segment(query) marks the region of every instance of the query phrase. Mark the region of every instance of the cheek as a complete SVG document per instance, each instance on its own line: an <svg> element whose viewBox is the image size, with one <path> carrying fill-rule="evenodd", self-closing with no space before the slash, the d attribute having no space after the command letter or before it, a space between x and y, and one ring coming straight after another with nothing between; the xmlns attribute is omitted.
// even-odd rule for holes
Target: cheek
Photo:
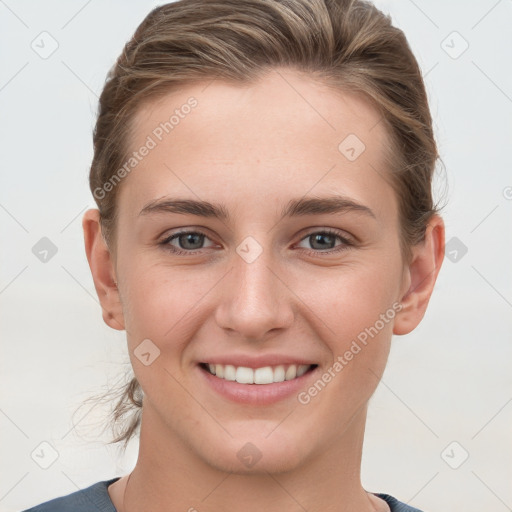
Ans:
<svg viewBox="0 0 512 512"><path fill-rule="evenodd" d="M330 293L319 293L316 298L311 297L311 303L329 328L322 328L322 341L328 349L330 360L325 361L316 381L298 395L298 401L313 417L326 419L324 423L335 427L326 432L319 432L319 442L323 442L331 436L336 437L340 430L346 429L352 417L365 405L373 394L384 371L389 353L394 319L397 311L397 305L393 291L393 275L363 271L351 273L331 282ZM317 319L316 325L320 325Z"/></svg>
<svg viewBox="0 0 512 512"><path fill-rule="evenodd" d="M208 288L200 288L196 279L191 279L191 273L177 271L166 267L148 264L144 265L141 258L136 270L126 274L123 301L123 309L125 320L129 354L134 372L148 400L154 404L158 404L157 409L166 410L170 396L175 407L187 407L187 397L179 383L181 376L180 362L186 347L202 323L194 318L199 309L200 299ZM182 414L176 421L187 423L191 421L187 414ZM141 355L150 352L150 363L146 365Z"/></svg>
<svg viewBox="0 0 512 512"><path fill-rule="evenodd" d="M376 324L380 334L390 336L397 306L397 298L399 293L401 270L398 263L392 265L375 261L351 265L344 268L335 269L327 276L319 276L315 279L309 280L315 284L302 286L302 296L307 298L303 301L314 313L317 317L316 324L320 324L318 318L325 326L325 340L329 339L333 352L344 351L346 344ZM384 314L384 324L382 319Z"/></svg>
<svg viewBox="0 0 512 512"><path fill-rule="evenodd" d="M198 315L204 315L205 294L215 285L219 278L215 272L199 272L193 268L172 268L160 263L156 265L139 257L136 269L126 273L123 300L123 310L129 347L132 352L138 343L147 338L153 340L160 348L168 353L181 351L192 337L195 329L199 329L202 322Z"/></svg>
<svg viewBox="0 0 512 512"><path fill-rule="evenodd" d="M289 298L290 307L295 303L298 323L310 323L309 330L315 326L320 339L329 340L334 352L344 351L344 345L366 328L373 326L381 314L390 309L397 295L400 273L395 255L390 255L378 261L372 261L370 257L338 267L310 269L305 277L303 268L283 272L283 279L293 292ZM229 278L222 283L223 271L218 268L171 267L139 257L136 265L128 265L128 258L119 262L119 269L124 273L122 298L126 329L132 346L146 338L163 341L173 339L173 344L165 349L179 348L178 344L187 342L187 335L192 337L195 318L199 324L208 314L213 315L216 305L210 300L220 289L222 297L228 301L229 291L222 291L222 287L228 286ZM389 329L382 329L385 334Z"/></svg>
<svg viewBox="0 0 512 512"><path fill-rule="evenodd" d="M332 381L331 389L342 399L366 400L373 393L384 370L390 347L394 321L400 306L397 300L399 292L401 271L400 260L395 258L390 260L385 259L383 263L375 262L340 272L316 290L315 295L310 295L308 300L313 310L326 325L321 335L332 359L326 364L331 373L325 376L326 380Z"/></svg>

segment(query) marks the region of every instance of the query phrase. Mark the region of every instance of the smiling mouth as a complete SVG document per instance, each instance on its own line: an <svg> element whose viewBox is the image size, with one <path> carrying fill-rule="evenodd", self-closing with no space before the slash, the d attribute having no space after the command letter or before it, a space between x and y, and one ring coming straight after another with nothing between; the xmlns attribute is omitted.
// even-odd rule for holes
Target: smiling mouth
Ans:
<svg viewBox="0 0 512 512"><path fill-rule="evenodd" d="M318 366L316 364L306 365L299 365L293 364L287 365L267 366L259 368L251 368L240 366L216 364L200 363L200 367L204 370L220 379L245 384L253 384L262 385L282 382L296 379L313 370Z"/></svg>

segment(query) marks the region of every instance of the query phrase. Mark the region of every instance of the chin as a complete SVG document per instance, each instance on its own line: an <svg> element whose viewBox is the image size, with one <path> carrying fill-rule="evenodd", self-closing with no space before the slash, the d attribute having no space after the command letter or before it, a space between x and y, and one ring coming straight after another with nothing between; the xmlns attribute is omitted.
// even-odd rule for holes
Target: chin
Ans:
<svg viewBox="0 0 512 512"><path fill-rule="evenodd" d="M302 464L308 456L303 450L304 446L311 448L310 443L297 441L290 435L283 431L280 436L274 433L267 437L261 433L252 435L248 431L244 436L230 438L229 441L211 443L207 450L200 446L198 451L207 464L220 471L244 475L265 475L269 473L277 474L294 470Z"/></svg>

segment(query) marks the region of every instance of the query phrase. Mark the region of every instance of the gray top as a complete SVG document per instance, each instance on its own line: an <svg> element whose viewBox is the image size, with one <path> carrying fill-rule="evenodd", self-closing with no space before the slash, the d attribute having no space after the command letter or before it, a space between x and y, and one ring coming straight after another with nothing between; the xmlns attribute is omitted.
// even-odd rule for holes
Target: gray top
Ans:
<svg viewBox="0 0 512 512"><path fill-rule="evenodd" d="M22 512L116 512L107 490L108 486L118 480L120 476L111 480L98 482L85 489L74 492L68 495L51 500L26 510ZM420 510L409 506L386 494L374 493L377 496L385 501L389 506L392 512L421 512Z"/></svg>

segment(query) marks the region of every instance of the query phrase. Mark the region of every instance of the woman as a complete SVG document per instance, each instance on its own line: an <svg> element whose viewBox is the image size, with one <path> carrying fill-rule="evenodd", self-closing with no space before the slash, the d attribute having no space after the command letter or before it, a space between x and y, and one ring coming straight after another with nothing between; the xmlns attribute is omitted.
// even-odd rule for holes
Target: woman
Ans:
<svg viewBox="0 0 512 512"><path fill-rule="evenodd" d="M139 456L133 472L35 507L32 511L258 511L417 511L387 494L366 492L359 478L367 405L385 368L392 336L410 333L422 320L444 257L444 226L432 199L431 180L438 155L425 90L419 68L403 34L376 7L358 0L256 0L216 1L182 0L155 8L140 25L110 73L100 99L89 185L99 208L87 211L83 219L86 252L105 321L113 329L126 330L129 353L135 375L118 406L119 415L130 404L136 412L117 441L127 441L140 430Z"/></svg>

